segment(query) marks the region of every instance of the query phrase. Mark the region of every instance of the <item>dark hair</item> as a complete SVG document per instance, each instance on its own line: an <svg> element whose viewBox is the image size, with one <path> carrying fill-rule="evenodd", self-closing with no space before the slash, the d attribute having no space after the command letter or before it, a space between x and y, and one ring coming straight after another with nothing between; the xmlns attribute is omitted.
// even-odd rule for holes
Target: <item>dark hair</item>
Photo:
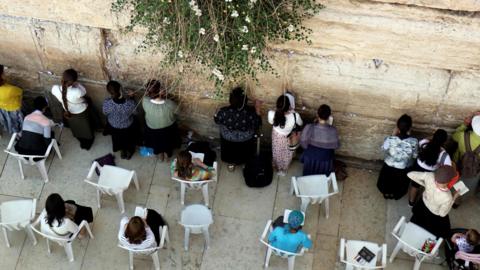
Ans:
<svg viewBox="0 0 480 270"><path fill-rule="evenodd" d="M408 133L410 130L412 126L412 119L409 115L405 114L403 114L397 121L397 128L398 128L400 132L399 136L400 138L404 138L408 137Z"/></svg>
<svg viewBox="0 0 480 270"><path fill-rule="evenodd" d="M324 104L323 104L318 108L317 113L318 117L322 120L328 120L331 115L331 109L328 105Z"/></svg>
<svg viewBox="0 0 480 270"><path fill-rule="evenodd" d="M247 100L246 101L246 96L244 91L242 87L235 87L231 92L229 98L229 102L231 106L232 107L236 109L240 109L244 108L245 105Z"/></svg>
<svg viewBox="0 0 480 270"><path fill-rule="evenodd" d="M286 122L286 118L285 113L289 111L290 109L290 103L288 97L285 95L281 95L277 100L276 105L276 109L273 121L273 126L279 126L282 128L284 128Z"/></svg>
<svg viewBox="0 0 480 270"><path fill-rule="evenodd" d="M109 94L114 98L119 98L121 95L121 85L119 82L112 80L107 83L106 88Z"/></svg>
<svg viewBox="0 0 480 270"><path fill-rule="evenodd" d="M192 170L193 166L192 161L192 157L189 151L183 150L178 153L176 164L176 170L179 178L190 179L192 176Z"/></svg>
<svg viewBox="0 0 480 270"><path fill-rule="evenodd" d="M65 208L65 203L63 199L59 194L55 193L49 195L46 201L45 209L47 214L46 218L47 222L50 227L53 227L53 223L56 218L59 227L61 225L66 214L65 213L66 209Z"/></svg>
<svg viewBox="0 0 480 270"><path fill-rule="evenodd" d="M447 141L448 136L446 131L442 129L439 129L435 131L435 132L432 139L427 143L423 145L420 149L418 157L421 161L425 162L427 165L432 166L436 165L438 158L439 154L441 153L443 144Z"/></svg>
<svg viewBox="0 0 480 270"><path fill-rule="evenodd" d="M469 229L466 234L466 239L468 243L469 244L473 246L480 244L480 236L479 232L474 229Z"/></svg>
<svg viewBox="0 0 480 270"><path fill-rule="evenodd" d="M68 115L70 114L68 106L67 94L67 90L69 86L73 85L77 80L78 76L77 72L73 69L68 69L63 72L62 79L62 101L67 114Z"/></svg>
<svg viewBox="0 0 480 270"><path fill-rule="evenodd" d="M160 82L160 81L152 79L147 82L145 86L146 90L146 94L149 98L154 99L160 97L163 99L164 97L165 99L165 92L163 88L163 86Z"/></svg>
<svg viewBox="0 0 480 270"><path fill-rule="evenodd" d="M48 104L45 98L41 96L39 96L35 98L33 102L35 111L36 110L40 110L41 111L47 107L48 107Z"/></svg>
<svg viewBox="0 0 480 270"><path fill-rule="evenodd" d="M125 236L131 244L141 244L146 238L147 237L145 225L145 224L141 217L135 216L131 218L130 219L125 230Z"/></svg>

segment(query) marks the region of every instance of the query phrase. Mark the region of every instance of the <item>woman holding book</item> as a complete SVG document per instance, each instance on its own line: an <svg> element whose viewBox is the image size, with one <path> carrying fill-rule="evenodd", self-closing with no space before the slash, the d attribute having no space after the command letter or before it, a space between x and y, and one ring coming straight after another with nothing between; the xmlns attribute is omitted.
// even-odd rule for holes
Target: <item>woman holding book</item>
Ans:
<svg viewBox="0 0 480 270"><path fill-rule="evenodd" d="M459 175L453 167L446 165L442 165L434 172L411 172L407 174L409 178L425 188L422 199L418 201L412 209L413 214L411 221L438 237L447 238L450 232L450 222L448 214L450 211L454 202L460 195L457 191L453 192L453 196L450 189L456 181L458 181Z"/></svg>

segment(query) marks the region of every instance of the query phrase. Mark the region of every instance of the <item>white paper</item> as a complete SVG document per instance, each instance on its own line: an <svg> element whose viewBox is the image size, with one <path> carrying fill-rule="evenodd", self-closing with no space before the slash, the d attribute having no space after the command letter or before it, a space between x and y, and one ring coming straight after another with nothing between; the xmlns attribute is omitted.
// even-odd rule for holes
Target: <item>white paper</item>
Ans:
<svg viewBox="0 0 480 270"><path fill-rule="evenodd" d="M460 181L458 182L453 186L455 190L459 192L460 195L463 195L469 191L469 190L466 186L463 181Z"/></svg>
<svg viewBox="0 0 480 270"><path fill-rule="evenodd" d="M138 216L142 218L146 218L147 213L147 209L142 207L137 206L135 209L135 216Z"/></svg>

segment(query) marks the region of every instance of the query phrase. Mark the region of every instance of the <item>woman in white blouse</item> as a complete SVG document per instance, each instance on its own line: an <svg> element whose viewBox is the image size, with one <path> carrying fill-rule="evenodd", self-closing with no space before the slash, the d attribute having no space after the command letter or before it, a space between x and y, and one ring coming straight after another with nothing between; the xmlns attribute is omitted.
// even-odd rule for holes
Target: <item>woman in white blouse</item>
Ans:
<svg viewBox="0 0 480 270"><path fill-rule="evenodd" d="M93 143L94 139L94 135L91 116L89 112L88 104L85 99L86 91L84 86L77 82L78 76L77 72L73 69L68 69L63 72L61 85L54 85L51 91L52 93L62 105L64 110L64 118L67 119L69 126L72 130L73 136L79 140L81 148L84 149L89 150Z"/></svg>
<svg viewBox="0 0 480 270"><path fill-rule="evenodd" d="M120 228L118 234L118 239L121 245L131 249L142 250L158 246L160 243L160 238L159 229L163 226L167 225L166 222L159 213L152 209L142 209L145 211L145 215L141 214L144 217L136 216L130 218L126 217L123 217L120 222Z"/></svg>
<svg viewBox="0 0 480 270"><path fill-rule="evenodd" d="M276 110L270 110L268 113L268 122L273 125L272 134L272 146L273 164L277 171L279 176L285 176L293 157L294 151L289 149L290 142L289 137L297 135L292 133L294 132L294 127L303 125L303 122L299 114L292 110L289 97L285 95L281 95L277 100L276 106Z"/></svg>

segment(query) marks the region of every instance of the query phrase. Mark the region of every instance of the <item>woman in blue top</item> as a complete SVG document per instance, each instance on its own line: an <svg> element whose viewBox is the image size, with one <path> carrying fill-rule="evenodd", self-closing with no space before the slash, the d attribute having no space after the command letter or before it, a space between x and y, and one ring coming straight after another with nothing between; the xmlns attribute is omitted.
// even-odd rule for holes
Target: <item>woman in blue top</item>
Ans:
<svg viewBox="0 0 480 270"><path fill-rule="evenodd" d="M107 85L107 90L111 97L106 99L103 103L103 112L107 118L107 127L108 133L110 133L112 137L112 146L114 152L121 150L121 157L124 159L130 159L135 151L135 148L137 139L136 135L138 131L135 127L134 121L134 117L136 105L134 100L124 97L121 91L121 85L116 81L110 81Z"/></svg>
<svg viewBox="0 0 480 270"><path fill-rule="evenodd" d="M287 252L296 253L303 247L308 249L312 247L312 241L308 237L301 229L301 225L304 220L304 216L299 210L295 210L289 213L288 220L288 224L278 225L274 224L274 230L270 234L268 240L270 244L274 247ZM283 216L276 220L278 220L281 218L283 221Z"/></svg>

